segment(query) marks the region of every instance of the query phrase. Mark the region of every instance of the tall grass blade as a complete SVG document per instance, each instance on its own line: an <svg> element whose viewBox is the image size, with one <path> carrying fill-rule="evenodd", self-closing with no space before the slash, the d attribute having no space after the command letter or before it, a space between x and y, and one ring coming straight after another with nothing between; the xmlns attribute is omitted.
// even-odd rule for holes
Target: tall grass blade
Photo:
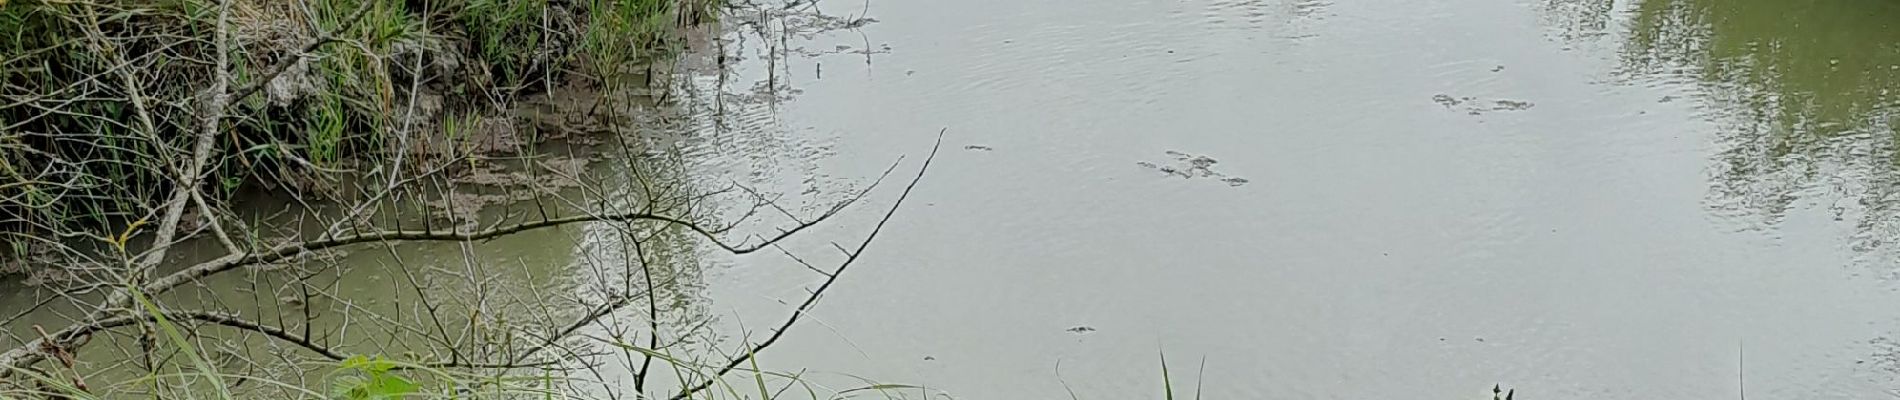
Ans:
<svg viewBox="0 0 1900 400"><path fill-rule="evenodd" d="M760 400L770 400L772 396L765 382L764 375L758 365L757 360L756 353L753 353L748 347L748 353L753 356L748 359L749 363L752 368L752 373L760 395Z"/></svg>
<svg viewBox="0 0 1900 400"><path fill-rule="evenodd" d="M1206 357L1203 355L1197 374L1195 396L1194 395L1195 400L1200 400L1203 387L1205 373Z"/></svg>
<svg viewBox="0 0 1900 400"><path fill-rule="evenodd" d="M850 398L854 393L870 391L880 391L913 389L928 390L921 386L901 384L877 384L868 386L844 390L837 393L831 398L834 400Z"/></svg>
<svg viewBox="0 0 1900 400"><path fill-rule="evenodd" d="M207 378L215 388L218 398L228 400L233 398L221 375L217 373L207 360L176 328L156 305L152 302L136 287L128 284L127 288L132 294L134 298L155 320L157 325L167 338L188 355L190 360L203 376Z"/></svg>
<svg viewBox="0 0 1900 400"><path fill-rule="evenodd" d="M14 394L23 394L22 398L59 398L79 400L93 400L98 398L87 391L80 389L67 380L42 374L35 370L12 367L8 367L7 372L16 377L25 377L22 382L30 381L43 384L48 390L29 389L17 391L0 392L0 399L12 399Z"/></svg>
<svg viewBox="0 0 1900 400"><path fill-rule="evenodd" d="M1169 374L1168 366L1165 355L1165 351L1160 352L1161 370L1163 377L1165 398L1168 400L1174 400L1174 392L1172 388L1171 381Z"/></svg>

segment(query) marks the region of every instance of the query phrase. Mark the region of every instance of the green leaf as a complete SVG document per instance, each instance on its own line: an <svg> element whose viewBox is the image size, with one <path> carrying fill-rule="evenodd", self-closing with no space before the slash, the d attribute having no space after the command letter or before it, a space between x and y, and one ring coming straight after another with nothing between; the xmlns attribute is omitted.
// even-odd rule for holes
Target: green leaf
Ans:
<svg viewBox="0 0 1900 400"><path fill-rule="evenodd" d="M408 380L394 375L379 375L370 383L370 399L400 399L405 398L409 395L417 393L419 386Z"/></svg>
<svg viewBox="0 0 1900 400"><path fill-rule="evenodd" d="M345 369L354 369L361 370L363 366L369 362L369 358L364 355L355 355L341 362L339 367Z"/></svg>
<svg viewBox="0 0 1900 400"><path fill-rule="evenodd" d="M355 371L362 373L363 377L345 377L339 380L337 388L338 396L350 400L372 400L403 399L420 391L419 385L401 376L390 372L398 365L394 362L380 357L369 357L358 354L339 363L338 370Z"/></svg>

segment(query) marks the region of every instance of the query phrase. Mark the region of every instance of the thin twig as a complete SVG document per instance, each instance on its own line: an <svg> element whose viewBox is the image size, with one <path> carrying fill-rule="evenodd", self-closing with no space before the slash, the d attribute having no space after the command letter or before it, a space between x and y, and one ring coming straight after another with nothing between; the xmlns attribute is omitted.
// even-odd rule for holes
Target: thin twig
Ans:
<svg viewBox="0 0 1900 400"><path fill-rule="evenodd" d="M930 154L923 162L919 170L894 203L852 254L815 290L793 312L767 339L755 345L750 346L738 356L730 359L727 363L704 380L673 395L669 400L683 400L709 387L726 374L744 364L756 355L775 343L808 312L829 288L838 281L848 267L859 258L899 209L928 171L931 163L940 148L946 128L940 132Z"/></svg>

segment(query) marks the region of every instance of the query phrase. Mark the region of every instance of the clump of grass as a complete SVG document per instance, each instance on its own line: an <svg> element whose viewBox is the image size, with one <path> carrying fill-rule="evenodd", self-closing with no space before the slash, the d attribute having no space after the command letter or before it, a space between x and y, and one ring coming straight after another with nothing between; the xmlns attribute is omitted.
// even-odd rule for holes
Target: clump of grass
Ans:
<svg viewBox="0 0 1900 400"><path fill-rule="evenodd" d="M1514 400L1515 388L1506 391L1501 388L1501 384L1498 384L1493 387L1494 400Z"/></svg>
<svg viewBox="0 0 1900 400"><path fill-rule="evenodd" d="M546 0L469 0L460 14L456 15L456 22L466 27L470 43L481 62L489 67L486 72L494 77L496 87L518 90L529 83L537 70L549 68L543 45L547 39L547 30L543 26L548 18L548 4Z"/></svg>
<svg viewBox="0 0 1900 400"><path fill-rule="evenodd" d="M708 3L703 0L587 0L586 8L589 15L580 52L575 55L584 62L590 72L604 78L619 73L618 68L649 59L672 55L680 47L670 40L677 14L682 5Z"/></svg>
<svg viewBox="0 0 1900 400"><path fill-rule="evenodd" d="M209 30L202 18L183 2L119 8L96 7L62 2L19 2L0 8L0 74L0 128L0 177L8 184L0 186L0 217L17 225L61 227L76 224L101 224L103 219L131 214L140 204L125 197L154 194L162 178L153 171L164 165L165 140L142 123L164 124L188 118L184 109L157 100L140 106L132 102L130 91L154 100L189 97L198 87L184 83L204 74L205 69L193 64L167 62L144 56L151 53L202 53L208 47L198 41L177 41L165 35Z"/></svg>
<svg viewBox="0 0 1900 400"><path fill-rule="evenodd" d="M265 397L348 400L445 399L471 400L487 399L593 400L598 398L586 388L620 384L587 379L583 369L547 368L488 372L440 368L380 355L354 355L344 360L306 365L321 370L321 379L297 383L258 376L224 372L184 334L186 328L167 316L162 307L140 294L137 301L162 337L162 351L173 351L185 355L175 372L157 372L92 388L83 387L58 374L37 370L13 370L29 386L0 389L0 398L13 399L55 398L81 400L108 398L119 388L142 387L163 398L218 399ZM829 387L808 378L805 372L789 373L760 369L755 357L746 368L736 369L733 377L713 379L714 385L693 392L669 392L666 388L643 394L643 398L692 400L739 399L794 399L831 400L872 397L890 399L909 398L906 393L922 393L926 399L943 392L916 385L881 383L851 375L863 385L841 388ZM624 351L631 357L652 357L672 374L681 388L691 385L693 381L718 376L717 367L674 356L670 351L649 349L620 342L607 341L608 348ZM240 391L237 382L257 382L250 391Z"/></svg>
<svg viewBox="0 0 1900 400"><path fill-rule="evenodd" d="M1169 370L1169 365L1164 351L1159 354L1161 378L1163 383L1163 394L1165 399L1172 400L1176 399L1174 387ZM1198 400L1201 398L1201 391L1202 385L1200 379L1204 377L1205 367L1205 357L1201 361L1199 373L1197 371L1196 385L1193 399ZM1071 392L1072 398L1075 394Z"/></svg>

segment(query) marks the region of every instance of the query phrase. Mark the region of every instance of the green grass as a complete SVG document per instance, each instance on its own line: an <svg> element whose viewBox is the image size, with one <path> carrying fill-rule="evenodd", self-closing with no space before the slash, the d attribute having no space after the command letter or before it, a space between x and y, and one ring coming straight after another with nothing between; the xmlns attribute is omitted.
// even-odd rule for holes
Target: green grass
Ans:
<svg viewBox="0 0 1900 400"><path fill-rule="evenodd" d="M311 0L305 8L264 0L236 0L233 25L248 26L281 19L294 25L309 23L340 40L317 48L304 74L286 74L287 81L309 83L290 98L272 102L268 92L237 101L216 144L221 155L213 159L214 194L229 194L246 185L280 188L295 177L325 174L319 170L370 170L349 165L391 159L386 136L406 126L395 120L407 106L411 86L437 91L447 101L440 116L498 113L527 92L570 81L606 85L633 64L659 61L678 53L681 13L704 14L721 4L720 0L583 0L565 3L545 0ZM168 189L172 165L194 135L200 94L213 74L215 28L219 7L211 0L106 1L112 8L95 8L84 2L13 1L0 8L0 128L0 213L0 231L75 230L112 232L143 216ZM233 89L257 83L314 37L261 39L246 35L231 47ZM128 83L141 91L154 125L149 129L139 124L139 112L123 93ZM414 72L417 60L456 60ZM131 71L137 82L121 81L119 71ZM349 20L359 8L367 10L359 20ZM419 85L411 79L419 76L433 80Z"/></svg>
<svg viewBox="0 0 1900 400"><path fill-rule="evenodd" d="M121 382L96 383L89 388L77 387L64 371L14 370L29 386L17 388L0 387L0 399L61 398L88 400L105 398L106 388L146 388L161 398L198 399L281 398L286 394L306 399L361 400L430 399L516 399L577 400L594 398L569 389L603 383L574 377L562 377L552 370L527 368L498 373L437 368L381 355L358 355L339 361L305 365L321 372L319 379L299 384L265 377L221 372L184 332L188 330L165 315L162 307L141 294L136 299L163 337L161 352L174 351L185 355L183 363L172 372L162 369ZM803 373L784 373L760 369L755 358L748 368L739 368L710 388L684 396L689 399L792 399L833 400L859 398L906 398L905 393L941 393L916 385L881 383L855 376L863 385L845 388L831 388L806 378ZM681 387L715 373L717 367L678 357L666 351L648 349L619 342L602 342L612 349L624 350L634 357L651 356L678 378ZM653 398L667 398L676 394L663 387L646 394ZM235 390L232 382L257 382L247 391ZM575 376L589 375L581 371L573 371Z"/></svg>
<svg viewBox="0 0 1900 400"><path fill-rule="evenodd" d="M547 68L542 45L546 39L543 27L544 14L548 5L546 0L469 0L456 19L466 30L482 61L490 67L488 71L496 79L495 86L509 88L526 84L532 77L535 70Z"/></svg>
<svg viewBox="0 0 1900 400"><path fill-rule="evenodd" d="M1169 367L1165 352L1159 353L1161 378L1163 385L1163 398L1169 400L1176 400L1176 395L1172 377L1170 376ZM1199 372L1197 372L1196 384L1193 395L1193 399L1198 400L1201 398L1201 393L1202 385L1200 380L1205 374L1205 359L1203 358L1201 362ZM1070 393L1071 397L1076 397L1072 391Z"/></svg>
<svg viewBox="0 0 1900 400"><path fill-rule="evenodd" d="M166 318L159 307L140 294L137 300L163 333L167 343L189 355L190 371L168 374L152 374L119 386L150 383L172 388L175 398L245 398L257 394L233 393L222 384L238 379L264 382L265 386L315 399L360 400L411 399L528 399L561 400L589 398L568 390L571 384L587 385L601 383L570 377L562 377L549 370L519 370L496 375L434 368L412 362L375 355L354 356L344 361L313 365L326 371L316 387L304 387L263 377L234 375L221 372L196 350L174 322ZM761 369L756 358L703 391L686 394L683 398L708 400L727 399L792 399L833 400L871 397L888 399L931 398L955 395L917 385L888 383L847 375L863 384L850 387L829 387L809 378L805 372L788 373ZM716 374L717 366L681 357L666 350L651 349L617 340L593 338L609 348L624 351L631 357L652 357L671 372L678 387L689 387L698 379ZM30 394L54 394L76 399L98 399L97 395L76 387L57 374L33 370L16 371L40 386L32 390L0 391L0 399L22 398ZM1159 355L1163 399L1187 398L1188 393L1179 393L1165 352ZM1514 400L1515 389L1505 390L1499 385L1493 387L1493 400ZM1196 400L1202 399L1202 381L1197 377L1191 397ZM670 398L676 393L662 390L646 393L651 398ZM184 379L194 377L210 384L192 385ZM1204 376L1206 363L1203 358L1196 376Z"/></svg>

